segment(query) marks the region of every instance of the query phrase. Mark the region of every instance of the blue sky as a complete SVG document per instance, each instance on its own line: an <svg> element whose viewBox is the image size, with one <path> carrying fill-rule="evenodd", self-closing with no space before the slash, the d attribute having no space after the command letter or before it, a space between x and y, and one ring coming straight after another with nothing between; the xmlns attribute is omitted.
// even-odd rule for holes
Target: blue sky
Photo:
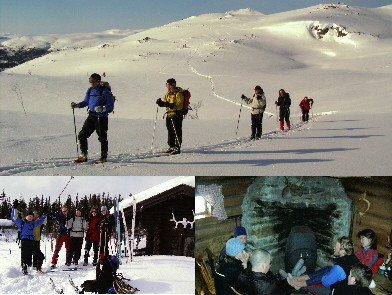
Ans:
<svg viewBox="0 0 392 295"><path fill-rule="evenodd" d="M215 12L224 12L235 9L250 8L269 14L311 6L323 3L328 3L332 1L296 0L270 0L266 1L258 0L143 0L139 1L127 0L112 0L108 1L96 0L92 1L78 0L16 0L0 0L0 32L28 35L55 34L93 32L98 32L110 29L132 29L149 28L162 25L196 15ZM391 0L350 0L343 3L350 5L368 7L377 7L391 4Z"/></svg>
<svg viewBox="0 0 392 295"><path fill-rule="evenodd" d="M44 195L44 197L50 196L52 201L59 196L65 186L65 191L61 194L61 201L64 202L69 194L73 200L77 192L81 196L93 194L100 194L109 192L112 197L116 195L121 194L123 198L129 196L130 193L135 194L156 185L164 182L175 177L175 176L89 176L76 176L71 180L71 176L0 176L0 193L4 192L12 200L16 198L22 197L27 200Z"/></svg>

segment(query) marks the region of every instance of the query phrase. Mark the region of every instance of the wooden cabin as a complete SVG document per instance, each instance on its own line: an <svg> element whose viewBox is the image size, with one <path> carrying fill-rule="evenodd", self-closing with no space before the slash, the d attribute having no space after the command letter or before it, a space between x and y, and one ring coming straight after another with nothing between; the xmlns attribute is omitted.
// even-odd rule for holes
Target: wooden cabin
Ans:
<svg viewBox="0 0 392 295"><path fill-rule="evenodd" d="M133 206L132 199L135 198L136 202L135 237L142 234L146 234L146 243L145 254L150 255L169 255L194 257L195 236L194 221L194 214L195 192L194 177L178 177L139 193L125 200L120 203L120 210L123 210L129 234L131 236L132 221L133 215Z"/></svg>
<svg viewBox="0 0 392 295"><path fill-rule="evenodd" d="M391 234L392 226L392 177L196 177L196 198L204 195L206 200L214 203L211 211L207 210L201 214L196 214L196 252L197 262L208 262L208 250L212 257L218 257L228 238L232 237L234 228L238 225L246 227L248 238L247 249L264 248L270 252L273 260L271 270L276 273L280 268L285 269L285 251L290 230L295 226L307 226L313 230L317 243L317 267L331 263L330 259L333 247L337 238L343 235L349 236L355 244L355 250L361 245L356 233L367 228L374 230L378 238L378 252L386 256L391 252L388 239ZM198 294L213 293L205 272L200 266L196 268L196 290ZM392 285L391 281L375 274L379 288L372 289L373 294L386 294L385 290L392 291Z"/></svg>

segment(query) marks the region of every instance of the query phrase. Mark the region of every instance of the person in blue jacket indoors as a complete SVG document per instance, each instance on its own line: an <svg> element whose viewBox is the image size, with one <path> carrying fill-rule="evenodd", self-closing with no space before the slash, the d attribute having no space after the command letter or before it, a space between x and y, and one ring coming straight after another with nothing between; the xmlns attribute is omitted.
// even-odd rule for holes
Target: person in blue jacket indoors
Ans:
<svg viewBox="0 0 392 295"><path fill-rule="evenodd" d="M41 267L44 259L43 255L35 243L36 239L34 233L34 228L39 226L43 224L46 217L44 213L39 220L33 221L34 215L32 211L27 213L24 220L18 216L15 216L15 212L19 201L15 200L13 205L13 209L11 212L11 219L14 221L21 233L21 259L22 271L23 275L28 275L27 266L32 267L32 255L37 262L37 271L42 273Z"/></svg>
<svg viewBox="0 0 392 295"><path fill-rule="evenodd" d="M354 254L354 248L352 240L350 238L343 236L337 240L334 248L335 264L332 266L327 266L320 269L313 273L290 279L288 281L290 285L297 289L302 288L308 291L313 291L317 288L317 294L330 294L330 289L342 286L347 285L348 277L349 276L351 267L360 262Z"/></svg>
<svg viewBox="0 0 392 295"><path fill-rule="evenodd" d="M114 99L110 89L104 85L101 85L101 77L99 74L95 73L90 76L89 81L91 86L88 90L83 101L78 103L71 102L71 108L83 108L88 106L89 110L89 114L78 136L81 151L81 155L73 162L78 163L82 163L87 161L88 157L88 139L95 130L98 134L98 138L101 144L101 158L96 162L102 163L107 161L108 147L107 130L108 132L108 113L112 111L114 107Z"/></svg>

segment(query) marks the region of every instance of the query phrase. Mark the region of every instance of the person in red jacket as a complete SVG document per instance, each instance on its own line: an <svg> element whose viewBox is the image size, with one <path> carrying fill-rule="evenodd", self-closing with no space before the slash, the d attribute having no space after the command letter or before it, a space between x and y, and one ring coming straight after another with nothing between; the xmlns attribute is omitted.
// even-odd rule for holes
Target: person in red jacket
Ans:
<svg viewBox="0 0 392 295"><path fill-rule="evenodd" d="M311 98L309 99L306 95L302 100L299 105L301 109L302 113L302 121L304 122L308 122L309 116L309 111L311 108L314 102L315 101Z"/></svg>
<svg viewBox="0 0 392 295"><path fill-rule="evenodd" d="M86 240L85 247L84 263L83 264L84 266L88 265L88 262L89 252L92 246L93 246L94 254L93 261L93 265L96 265L98 260L98 255L100 235L100 215L96 207L92 207L90 211L89 217L88 220L88 228L85 239Z"/></svg>
<svg viewBox="0 0 392 295"><path fill-rule="evenodd" d="M365 229L357 233L358 238L360 238L362 246L361 246L355 254L359 261L363 264L370 268L371 268L378 258L377 243L377 237L374 231L370 229Z"/></svg>

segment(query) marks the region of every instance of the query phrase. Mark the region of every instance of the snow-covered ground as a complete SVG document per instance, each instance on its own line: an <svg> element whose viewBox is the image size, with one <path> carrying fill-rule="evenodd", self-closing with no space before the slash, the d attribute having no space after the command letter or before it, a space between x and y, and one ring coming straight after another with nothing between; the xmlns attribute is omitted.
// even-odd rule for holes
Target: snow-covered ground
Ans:
<svg viewBox="0 0 392 295"><path fill-rule="evenodd" d="M340 5L320 5L298 10L269 15L247 9L220 14L207 14L193 17L119 38L102 46L96 41L82 48L57 51L0 73L1 175L264 175L389 175L392 171L392 158L385 155L392 142L392 132L389 124L392 108L390 101L391 85L392 5L372 9ZM88 75L94 72L105 73L118 100L109 120L109 162L99 166L88 164L75 166L71 159L77 156L72 113L69 102L82 100L88 86ZM183 154L174 156L154 157L150 156L156 111L155 100L165 94L165 81L172 77L176 78L178 86L189 88L192 94L191 105L202 104L198 111L198 120L184 120ZM240 114L241 94L252 95L254 86L259 84L263 87L267 98L262 140L253 142L245 141L250 135L250 120L249 109L243 106ZM292 98L291 117L294 127L291 132L277 133L275 101L280 88L284 88ZM165 149L167 133L163 116L164 111L159 109L153 152ZM310 123L300 124L298 104L305 95L315 100ZM94 133L89 141L91 158L100 157L97 137ZM86 110L76 110L76 123L78 132L86 117ZM239 113L241 117L237 136L236 131Z"/></svg>
<svg viewBox="0 0 392 295"><path fill-rule="evenodd" d="M122 264L117 272L132 280L127 283L141 290L135 294L193 294L195 281L194 258L175 256L165 256L140 256L134 257L134 261L126 263L126 258L122 258ZM16 236L16 231L7 232L8 242L5 236L0 236L0 294L56 294L49 282L51 277L59 289L63 289L65 294L74 294L76 293L68 281L70 275L74 282L78 287L86 280L90 280L95 278L95 267L91 266L84 267L80 265L81 270L75 271L61 271L49 272L45 274L37 274L35 270L29 270L30 276L23 276L21 272L20 261L20 250L15 242ZM50 250L50 240L45 240L45 242L41 242L41 251L45 254L45 243L47 258L43 265L43 270L49 269L52 254ZM65 268L65 248L60 253L58 265L62 268Z"/></svg>

